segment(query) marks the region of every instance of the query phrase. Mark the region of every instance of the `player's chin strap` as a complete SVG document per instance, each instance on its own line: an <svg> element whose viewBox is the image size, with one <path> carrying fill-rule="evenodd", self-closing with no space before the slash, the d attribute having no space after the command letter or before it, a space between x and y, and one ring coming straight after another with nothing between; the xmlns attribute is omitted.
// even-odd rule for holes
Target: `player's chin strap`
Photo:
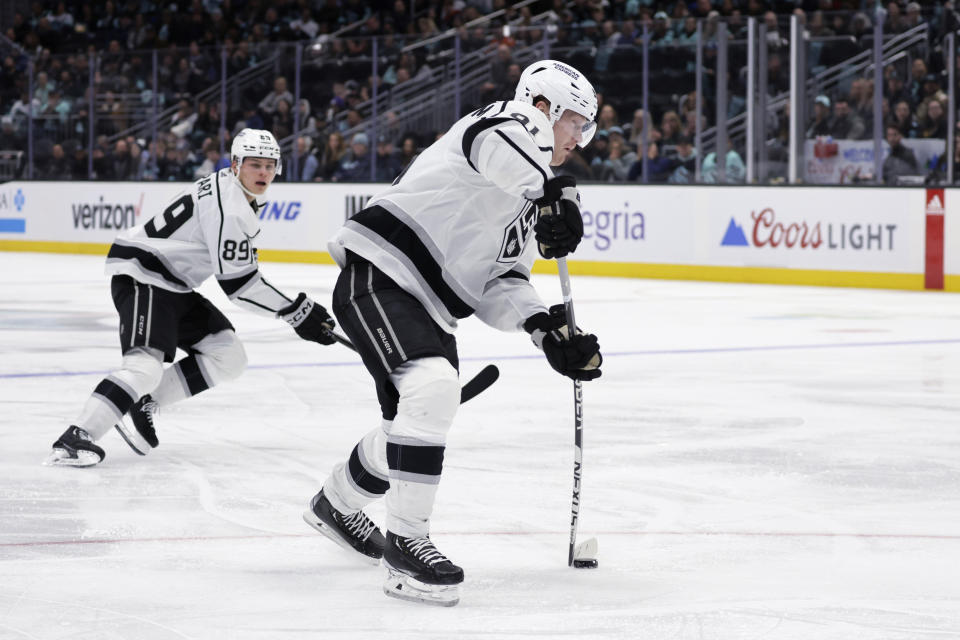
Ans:
<svg viewBox="0 0 960 640"><path fill-rule="evenodd" d="M253 198L257 208L258 209L264 205L266 201L262 202L257 200L257 194L255 194L249 190L244 186L237 173L235 173L231 168L230 172L234 180L241 190L247 195Z"/></svg>

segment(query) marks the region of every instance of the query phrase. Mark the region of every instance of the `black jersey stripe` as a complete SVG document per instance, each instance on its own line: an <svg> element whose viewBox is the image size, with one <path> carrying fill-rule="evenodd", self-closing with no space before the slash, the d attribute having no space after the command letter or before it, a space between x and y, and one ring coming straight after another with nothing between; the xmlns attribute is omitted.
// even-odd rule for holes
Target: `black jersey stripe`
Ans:
<svg viewBox="0 0 960 640"><path fill-rule="evenodd" d="M360 225L376 234L397 251L405 255L412 263L423 279L451 315L456 318L465 318L473 314L474 308L458 296L443 278L443 270L414 231L388 210L378 205L374 205L357 213L349 222Z"/></svg>
<svg viewBox="0 0 960 640"><path fill-rule="evenodd" d="M462 142L462 151L470 167L479 173L479 171L471 160L471 154L473 145L478 135L484 131L490 128L515 119L508 117L494 117L480 120L467 128L463 135Z"/></svg>
<svg viewBox="0 0 960 640"><path fill-rule="evenodd" d="M513 141L501 131L497 130L496 133L521 155L526 160L543 176L544 184L549 180L548 176L541 166L528 155Z"/></svg>
<svg viewBox="0 0 960 640"><path fill-rule="evenodd" d="M192 289L189 285L172 273L159 257L144 249L138 247L114 243L108 253L107 259L129 260L138 262L143 269L157 274L169 283L185 289Z"/></svg>
<svg viewBox="0 0 960 640"><path fill-rule="evenodd" d="M218 284L230 299L248 283L258 275L259 271L255 269L249 273L236 277L231 278L223 277L217 277Z"/></svg>
<svg viewBox="0 0 960 640"><path fill-rule="evenodd" d="M251 299L242 297L238 297L237 300L245 302L271 312L275 312L278 310L268 307L261 303Z"/></svg>
<svg viewBox="0 0 960 640"><path fill-rule="evenodd" d="M223 274L222 260L220 256L222 243L222 238L224 222L224 216L221 196L221 192L219 182L220 174L218 171L215 179L217 194L217 199L220 216L220 222L218 240L218 247L217 251L219 272Z"/></svg>

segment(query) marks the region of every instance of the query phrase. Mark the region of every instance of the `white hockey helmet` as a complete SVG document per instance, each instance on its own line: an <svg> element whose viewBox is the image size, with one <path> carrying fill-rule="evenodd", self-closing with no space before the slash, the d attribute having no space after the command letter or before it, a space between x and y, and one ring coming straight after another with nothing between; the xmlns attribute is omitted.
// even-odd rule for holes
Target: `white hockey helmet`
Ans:
<svg viewBox="0 0 960 640"><path fill-rule="evenodd" d="M529 104L534 104L534 98L541 95L550 102L549 118L552 125L563 115L565 110L571 110L587 119L587 123L583 127L581 140L578 146L582 148L589 144L596 130L596 119L598 106L596 93L590 82L578 71L565 63L553 60L541 60L528 66L522 73L516 89L515 100Z"/></svg>
<svg viewBox="0 0 960 640"><path fill-rule="evenodd" d="M280 175L282 171L282 160L280 146L272 133L266 130L244 128L234 137L231 147L231 161L235 161L238 166L248 157L254 157L272 159L276 160L276 175Z"/></svg>

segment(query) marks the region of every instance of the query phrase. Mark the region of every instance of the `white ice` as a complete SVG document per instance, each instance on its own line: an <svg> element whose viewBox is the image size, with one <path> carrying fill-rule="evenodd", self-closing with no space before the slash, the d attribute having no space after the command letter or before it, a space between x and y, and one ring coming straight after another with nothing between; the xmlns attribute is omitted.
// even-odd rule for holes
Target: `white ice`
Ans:
<svg viewBox="0 0 960 640"><path fill-rule="evenodd" d="M302 342L285 324L234 308L214 286L202 290L229 314L248 350L250 366L242 377L162 413L159 449L138 458L112 430L101 442L108 452L104 463L91 469L51 468L39 464L102 376L119 362L115 316L99 257L0 253L0 639L33 639L554 638L914 640L960 638L960 297L951 294L574 277L573 290L579 325L599 335L605 354L604 377L585 386L585 441L581 538L599 538L599 569L576 570L566 567L573 451L572 384L552 371L524 334L503 334L470 319L457 332L465 378L491 362L501 367L501 381L462 408L450 436L431 532L439 547L466 570L461 603L450 610L391 600L381 593L382 569L360 563L301 522L301 513L330 469L380 417L367 375L352 351ZM262 270L277 287L328 302L337 271L333 267L266 263ZM536 276L534 282L547 301L560 301L557 276ZM369 512L382 523L383 507L376 504Z"/></svg>

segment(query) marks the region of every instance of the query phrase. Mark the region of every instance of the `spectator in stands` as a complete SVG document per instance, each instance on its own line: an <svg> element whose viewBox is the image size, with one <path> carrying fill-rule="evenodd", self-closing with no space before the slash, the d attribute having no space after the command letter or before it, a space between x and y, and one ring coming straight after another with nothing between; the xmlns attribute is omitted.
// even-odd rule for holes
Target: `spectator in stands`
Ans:
<svg viewBox="0 0 960 640"><path fill-rule="evenodd" d="M124 181L132 179L136 168L130 157L130 151L126 140L121 138L116 141L113 151L107 159L106 170L105 174L97 177L107 180Z"/></svg>
<svg viewBox="0 0 960 640"><path fill-rule="evenodd" d="M938 100L931 100L927 104L925 117L920 122L919 136L923 138L945 139L947 134L947 124L944 107L942 102Z"/></svg>
<svg viewBox="0 0 960 640"><path fill-rule="evenodd" d="M285 76L277 76L274 81L273 90L264 97L260 102L258 106L260 111L264 114L269 116L273 115L277 108L277 103L282 100L286 101L288 106L293 103L293 97L287 88L287 82Z"/></svg>
<svg viewBox="0 0 960 640"><path fill-rule="evenodd" d="M733 147L728 140L728 150L726 154L725 173L725 178L724 182L727 184L742 184L745 180L745 166L741 157ZM704 158L701 168L702 183L715 184L720 182L719 169L716 158L716 151L711 151Z"/></svg>
<svg viewBox="0 0 960 640"><path fill-rule="evenodd" d="M922 123L926 120L928 105L935 100L941 102L941 106L946 103L947 99L946 95L940 87L939 77L935 74L929 74L924 78L923 93L923 97L916 110L918 120Z"/></svg>
<svg viewBox="0 0 960 640"><path fill-rule="evenodd" d="M295 178L300 182L313 182L318 176L318 172L320 167L320 163L315 150L312 144L312 138L306 135L300 135L296 141L296 151L298 155L297 161L299 168L299 175Z"/></svg>
<svg viewBox="0 0 960 640"><path fill-rule="evenodd" d="M638 148L642 145L644 110L639 108L634 110L632 122L624 127L627 134L628 143L635 148Z"/></svg>
<svg viewBox="0 0 960 640"><path fill-rule="evenodd" d="M919 133L919 125L911 111L909 103L904 99L896 103L893 114L892 124L898 128L902 137L909 138L916 138Z"/></svg>
<svg viewBox="0 0 960 640"><path fill-rule="evenodd" d="M513 61L511 48L505 44L497 46L496 57L490 65L490 80L484 83L481 87L481 100L483 104L487 104L496 100L505 93L508 89L516 87L516 81L512 84L508 84L508 74L509 68Z"/></svg>
<svg viewBox="0 0 960 640"><path fill-rule="evenodd" d="M231 131L231 138L237 134L245 128L264 128L264 121L257 109L251 105L246 105L243 109L243 118L237 121Z"/></svg>
<svg viewBox="0 0 960 640"><path fill-rule="evenodd" d="M772 96L789 91L790 87L789 82L789 74L783 67L783 62L780 54L771 52L768 58L767 68L768 80L768 94Z"/></svg>
<svg viewBox="0 0 960 640"><path fill-rule="evenodd" d="M37 163L36 178L43 180L71 180L73 176L72 173L72 164L69 158L66 157L63 147L59 144L54 144L51 149L51 154L50 158L43 162Z"/></svg>
<svg viewBox="0 0 960 640"><path fill-rule="evenodd" d="M694 45L697 40L697 25L696 18L692 16L687 16L683 21L682 29L681 27L676 38L676 43L684 45Z"/></svg>
<svg viewBox="0 0 960 640"><path fill-rule="evenodd" d="M17 129L12 116L5 115L0 118L0 150L24 150L26 143L26 135Z"/></svg>
<svg viewBox="0 0 960 640"><path fill-rule="evenodd" d="M852 82L849 96L851 109L863 120L866 132L872 132L873 122L874 84L872 80L864 78L859 78Z"/></svg>
<svg viewBox="0 0 960 640"><path fill-rule="evenodd" d="M584 160L591 168L591 175L594 175L594 169L602 164L608 156L609 150L609 132L605 129L599 129L594 137L593 142L587 149L583 149L580 153Z"/></svg>
<svg viewBox="0 0 960 640"><path fill-rule="evenodd" d="M916 57L911 64L911 80L906 89L908 93L911 105L918 105L922 100L924 96L924 81L928 74L925 61L922 58Z"/></svg>
<svg viewBox="0 0 960 640"><path fill-rule="evenodd" d="M279 142L290 136L293 132L294 125L292 112L290 107L291 103L284 99L279 99L276 104L274 113L272 115L270 128Z"/></svg>
<svg viewBox="0 0 960 640"><path fill-rule="evenodd" d="M315 38L319 30L319 25L314 19L309 6L303 5L299 17L290 22L290 27L294 34L294 39L311 39Z"/></svg>
<svg viewBox="0 0 960 640"><path fill-rule="evenodd" d="M204 141L202 149L204 156L203 162L198 165L194 172L193 180L197 180L214 172L217 168L220 161L220 156L219 149L212 139L208 139Z"/></svg>
<svg viewBox="0 0 960 640"><path fill-rule="evenodd" d="M591 168L592 172L596 179L607 182L622 182L626 180L632 165L636 162L637 154L628 147L622 135L610 135L609 152L606 159L596 166Z"/></svg>
<svg viewBox="0 0 960 640"><path fill-rule="evenodd" d="M786 48L790 42L780 33L777 15L772 11L767 11L764 15L764 23L766 26L766 35L768 50L772 52Z"/></svg>
<svg viewBox="0 0 960 640"><path fill-rule="evenodd" d="M645 151L647 157L649 181L652 183L664 183L668 180L672 167L670 159L660 153L660 145L654 141L649 141ZM638 157L631 167L628 173L627 180L630 182L638 181L643 179L643 163L638 153Z"/></svg>
<svg viewBox="0 0 960 640"><path fill-rule="evenodd" d="M892 104L896 105L899 101L908 99L908 93L900 76L897 72L895 67L891 65L885 70L885 79L884 94Z"/></svg>
<svg viewBox="0 0 960 640"><path fill-rule="evenodd" d="M401 142L401 146L399 152L399 162L401 169L405 169L416 157L419 153L419 144L417 136L411 133L407 133L403 138Z"/></svg>
<svg viewBox="0 0 960 640"><path fill-rule="evenodd" d="M907 26L905 18L901 12L900 3L892 1L887 3L887 13L884 24L884 33L896 34L901 33L907 30Z"/></svg>
<svg viewBox="0 0 960 640"><path fill-rule="evenodd" d="M299 133L308 136L312 139L316 139L320 134L320 130L317 123L317 118L312 115L310 103L306 98L301 98L299 102L299 113L298 117Z"/></svg>
<svg viewBox="0 0 960 640"><path fill-rule="evenodd" d="M850 21L849 32L857 41L861 48L865 48L872 43L867 39L872 37L872 23L868 15L863 12L857 12Z"/></svg>
<svg viewBox="0 0 960 640"><path fill-rule="evenodd" d="M661 121L661 129L660 144L666 146L675 146L679 138L682 134L682 125L679 115L674 111L670 110L665 112Z"/></svg>
<svg viewBox="0 0 960 640"><path fill-rule="evenodd" d="M350 150L342 157L339 168L333 176L333 181L340 182L370 182L370 152L369 137L364 132L355 133L351 141Z"/></svg>
<svg viewBox="0 0 960 640"><path fill-rule="evenodd" d="M824 95L819 95L814 102L814 114L807 128L805 138L810 139L820 136L826 136L831 134L832 123L830 117L831 103L829 98Z"/></svg>
<svg viewBox="0 0 960 640"><path fill-rule="evenodd" d="M653 25L650 34L650 46L664 46L672 44L674 39L674 35L672 30L669 15L664 11L658 11L654 14Z"/></svg>
<svg viewBox="0 0 960 640"><path fill-rule="evenodd" d="M918 163L914 152L902 144L902 136L897 126L891 124L886 127L886 139L890 147L890 152L882 167L882 175L884 183L890 185L897 184L899 176L916 175L919 171Z"/></svg>
<svg viewBox="0 0 960 640"><path fill-rule="evenodd" d="M183 99L178 102L178 109L171 122L170 132L174 134L177 138L183 139L190 135L199 116L195 111L189 100Z"/></svg>
<svg viewBox="0 0 960 640"><path fill-rule="evenodd" d="M847 98L840 96L834 105L834 116L829 127L829 134L836 140L859 140L865 138L865 127L861 118L856 114L852 112Z"/></svg>
<svg viewBox="0 0 960 640"><path fill-rule="evenodd" d="M129 142L130 155L131 161L131 175L130 179L138 181L146 179L150 158L148 152L143 148L145 141L141 139L135 140Z"/></svg>
<svg viewBox="0 0 960 640"><path fill-rule="evenodd" d="M615 108L611 104L607 103L600 108L597 120L597 130L609 130L611 127L620 125L619 119Z"/></svg>
<svg viewBox="0 0 960 640"><path fill-rule="evenodd" d="M696 151L693 146L691 139L687 136L681 136L677 142L675 155L670 158L672 170L667 181L672 184L688 184L693 183L696 173Z"/></svg>
<svg viewBox="0 0 960 640"><path fill-rule="evenodd" d="M823 11L818 9L811 14L809 24L809 36L815 38L821 38L835 36L835 32L826 23Z"/></svg>
<svg viewBox="0 0 960 640"><path fill-rule="evenodd" d="M376 165L376 180L379 182L392 182L397 176L403 168L400 164L400 158L388 136L384 135L380 135L378 140L375 163Z"/></svg>
<svg viewBox="0 0 960 640"><path fill-rule="evenodd" d="M346 153L347 149L343 135L339 131L335 131L328 134L326 143L320 157L319 179L327 181L332 180L335 173L339 170L341 161Z"/></svg>
<svg viewBox="0 0 960 640"><path fill-rule="evenodd" d="M921 8L919 2L910 2L906 8L906 15L904 19L904 30L908 30L916 27L922 24L923 20L921 14Z"/></svg>

